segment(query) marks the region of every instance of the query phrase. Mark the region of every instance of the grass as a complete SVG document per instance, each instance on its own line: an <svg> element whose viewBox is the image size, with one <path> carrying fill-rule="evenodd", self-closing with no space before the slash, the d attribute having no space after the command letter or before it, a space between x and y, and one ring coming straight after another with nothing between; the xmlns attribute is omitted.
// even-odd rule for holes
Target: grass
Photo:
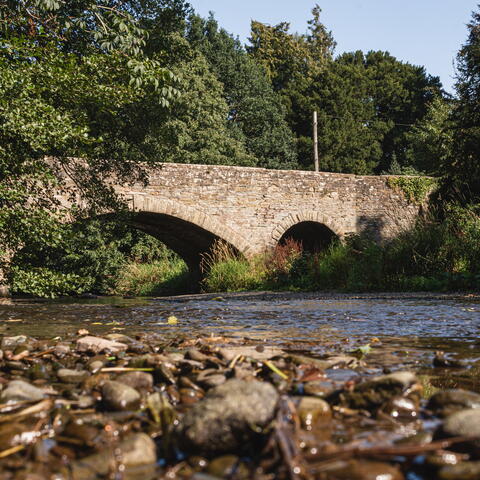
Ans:
<svg viewBox="0 0 480 480"><path fill-rule="evenodd" d="M118 280L114 293L122 295L143 296L154 296L174 294L189 291L189 273L186 264L180 259L166 259L144 264L138 263L131 263L126 266Z"/></svg>

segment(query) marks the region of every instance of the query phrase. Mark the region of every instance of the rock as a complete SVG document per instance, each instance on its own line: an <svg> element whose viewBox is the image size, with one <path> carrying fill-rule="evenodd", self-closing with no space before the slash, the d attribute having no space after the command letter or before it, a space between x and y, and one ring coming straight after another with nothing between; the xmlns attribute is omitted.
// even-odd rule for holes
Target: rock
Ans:
<svg viewBox="0 0 480 480"><path fill-rule="evenodd" d="M57 345L56 345L54 349L54 353L57 358L62 358L71 353L71 349L69 345L59 344Z"/></svg>
<svg viewBox="0 0 480 480"><path fill-rule="evenodd" d="M230 346L227 348L221 348L217 351L223 359L227 362L229 362L238 356L244 356L253 359L257 361L262 361L267 360L274 357L282 355L284 351L276 347L260 345L256 347L250 346Z"/></svg>
<svg viewBox="0 0 480 480"><path fill-rule="evenodd" d="M374 378L365 382L355 385L354 391L345 391L335 392L329 397L328 402L339 403L355 409L376 410L386 403L397 397L407 396L415 399L418 403L421 386L413 373L405 371L401 371Z"/></svg>
<svg viewBox="0 0 480 480"><path fill-rule="evenodd" d="M297 402L297 412L301 421L302 425L305 429L310 430L319 424L323 424L330 419L332 415L330 406L327 402L319 398L306 396L302 397L294 397L293 400Z"/></svg>
<svg viewBox="0 0 480 480"><path fill-rule="evenodd" d="M357 460L352 460L347 462L339 462L337 467L335 469L335 463L333 468L328 470L328 477L337 480L404 480L403 474L396 468L387 463L371 461Z"/></svg>
<svg viewBox="0 0 480 480"><path fill-rule="evenodd" d="M19 346L24 345L26 345L29 339L27 336L23 335L19 335L17 336L3 337L0 346L2 350L12 350Z"/></svg>
<svg viewBox="0 0 480 480"><path fill-rule="evenodd" d="M211 358L198 350L193 348L190 348L186 353L185 358L196 361L201 362L205 362Z"/></svg>
<svg viewBox="0 0 480 480"><path fill-rule="evenodd" d="M433 366L439 368L464 368L468 365L466 361L449 357L442 351L436 351L433 362Z"/></svg>
<svg viewBox="0 0 480 480"><path fill-rule="evenodd" d="M14 380L9 383L5 390L2 391L0 397L0 402L3 403L34 402L42 400L45 396L43 391L24 381L20 380Z"/></svg>
<svg viewBox="0 0 480 480"><path fill-rule="evenodd" d="M150 373L139 371L134 372L129 372L122 374L115 380L138 390L145 390L150 391L153 387L153 377Z"/></svg>
<svg viewBox="0 0 480 480"><path fill-rule="evenodd" d="M213 374L206 376L202 379L198 381L202 387L209 388L215 387L221 385L226 382L226 378L225 375L221 374Z"/></svg>
<svg viewBox="0 0 480 480"><path fill-rule="evenodd" d="M480 461L470 461L468 462L462 462L455 465L448 465L443 467L439 470L437 478L440 480L478 480L480 477Z"/></svg>
<svg viewBox="0 0 480 480"><path fill-rule="evenodd" d="M154 466L157 459L155 442L146 434L142 433L136 433L127 437L118 446L115 452L111 449L105 450L97 454L90 456L72 463L71 478L74 480L87 480L100 477L106 477L111 471L111 465L119 461L127 468L126 474L128 478L128 469L134 469L144 466ZM146 477L137 477L140 478L153 478L150 476Z"/></svg>
<svg viewBox="0 0 480 480"><path fill-rule="evenodd" d="M96 373L98 372L104 367L105 363L103 360L95 359L94 360L90 361L88 365L89 372Z"/></svg>
<svg viewBox="0 0 480 480"><path fill-rule="evenodd" d="M80 352L86 352L99 353L103 351L111 353L119 353L124 351L127 349L127 345L118 342L105 339L98 337L88 336L77 339L77 350Z"/></svg>
<svg viewBox="0 0 480 480"><path fill-rule="evenodd" d="M480 394L461 389L452 389L436 392L430 399L426 407L431 410L436 414L443 417L448 416L460 410L480 408Z"/></svg>
<svg viewBox="0 0 480 480"><path fill-rule="evenodd" d="M226 478L234 478L239 480L244 479L250 479L251 477L249 470L243 462L241 462L240 458L235 455L225 455L216 458L209 463L207 469L207 473L219 478L225 479Z"/></svg>
<svg viewBox="0 0 480 480"><path fill-rule="evenodd" d="M88 371L82 370L77 370L62 368L57 371L57 376L59 380L64 383L68 383L77 384L81 383L90 375Z"/></svg>
<svg viewBox="0 0 480 480"><path fill-rule="evenodd" d="M253 427L265 428L273 418L278 400L278 394L275 388L270 384L265 382L231 379L221 385L210 390L204 399L193 406L184 416L176 427L175 434L180 447L187 451L193 451L209 455L239 450L252 443L258 435Z"/></svg>
<svg viewBox="0 0 480 480"><path fill-rule="evenodd" d="M480 459L480 409L469 409L456 412L446 418L440 429L439 433L441 437L473 437L472 439L461 443L457 443L450 448L451 450L468 453L472 456L472 459Z"/></svg>
<svg viewBox="0 0 480 480"><path fill-rule="evenodd" d="M320 397L324 397L331 393L332 389L332 385L324 381L319 380L315 381L311 381L304 384L303 389L304 393L311 396Z"/></svg>
<svg viewBox="0 0 480 480"><path fill-rule="evenodd" d="M117 342L123 343L127 344L136 343L136 340L126 335L118 333L111 333L106 335L105 334L105 338L112 341Z"/></svg>
<svg viewBox="0 0 480 480"><path fill-rule="evenodd" d="M106 381L102 387L102 393L103 401L107 409L118 411L129 410L134 410L138 408L140 404L140 394L132 387L116 381Z"/></svg>

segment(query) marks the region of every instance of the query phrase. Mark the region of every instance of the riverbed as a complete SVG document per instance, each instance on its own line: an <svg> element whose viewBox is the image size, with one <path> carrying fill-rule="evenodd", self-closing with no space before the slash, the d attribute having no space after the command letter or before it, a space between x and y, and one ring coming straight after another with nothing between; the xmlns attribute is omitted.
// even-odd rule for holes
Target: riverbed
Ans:
<svg viewBox="0 0 480 480"><path fill-rule="evenodd" d="M0 473L6 478L37 480L34 471L60 479L129 478L261 479L378 480L474 479L480 472L480 446L470 438L480 427L480 408L480 297L472 295L267 293L263 292L154 298L97 298L53 300L5 299L0 304L1 367L0 380ZM474 415L464 429L449 429L450 416ZM474 472L465 478L465 469Z"/></svg>

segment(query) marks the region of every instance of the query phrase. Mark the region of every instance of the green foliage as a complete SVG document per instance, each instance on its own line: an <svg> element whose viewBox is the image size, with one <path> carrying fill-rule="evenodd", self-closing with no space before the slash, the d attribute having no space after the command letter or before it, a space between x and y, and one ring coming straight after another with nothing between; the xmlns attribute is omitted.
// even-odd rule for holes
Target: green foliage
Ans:
<svg viewBox="0 0 480 480"><path fill-rule="evenodd" d="M387 182L390 188L397 189L403 192L409 202L415 204L421 204L425 202L430 194L438 187L438 179L430 177L414 176L398 176L394 177L388 177Z"/></svg>
<svg viewBox="0 0 480 480"><path fill-rule="evenodd" d="M456 206L448 209L445 219L439 220L433 217L419 220L416 226L384 245L378 245L365 238L355 236L342 243L333 243L325 251L313 254L290 248L281 247L271 256L261 257L250 263L234 258L211 265L203 286L209 291L234 291L238 289L305 290L384 291L438 291L480 289L480 212L478 207L463 208Z"/></svg>
<svg viewBox="0 0 480 480"><path fill-rule="evenodd" d="M141 296L153 296L177 294L189 291L190 286L188 269L185 263L178 258L167 258L144 264L138 263L131 263L125 266L115 286L114 294Z"/></svg>
<svg viewBox="0 0 480 480"><path fill-rule="evenodd" d="M228 123L233 135L244 143L248 153L256 157L256 165L269 168L296 168L296 154L293 135L285 119L285 110L278 95L274 91L262 68L246 52L239 42L224 30L219 28L213 16L206 20L194 15L189 18L187 33L187 38L190 44L201 51L219 80L223 85L223 94L228 106Z"/></svg>
<svg viewBox="0 0 480 480"><path fill-rule="evenodd" d="M57 296L62 296L80 294L88 289L88 280L78 275L72 274L59 273L50 269L40 267L24 270L18 267L13 267L11 274L12 276L12 281L10 285L10 291L14 294L16 293L27 294L38 297L42 297L53 298Z"/></svg>
<svg viewBox="0 0 480 480"><path fill-rule="evenodd" d="M456 86L457 100L451 117L455 127L453 131L453 156L445 161L443 167L443 172L446 176L445 187L450 198L467 203L480 201L480 111L478 107L480 100L480 10L473 12L471 21L468 25L469 35L466 42L462 47L457 56L457 79Z"/></svg>
<svg viewBox="0 0 480 480"><path fill-rule="evenodd" d="M224 99L224 94L222 85L211 70L204 56L189 47L185 40L177 38L178 45L183 45L184 53L182 60L172 66L173 70L180 79L180 87L182 91L182 95L165 115L163 120L152 133L149 139L154 157L169 162L255 166L255 158L247 153L242 141L235 138L227 127L228 107Z"/></svg>

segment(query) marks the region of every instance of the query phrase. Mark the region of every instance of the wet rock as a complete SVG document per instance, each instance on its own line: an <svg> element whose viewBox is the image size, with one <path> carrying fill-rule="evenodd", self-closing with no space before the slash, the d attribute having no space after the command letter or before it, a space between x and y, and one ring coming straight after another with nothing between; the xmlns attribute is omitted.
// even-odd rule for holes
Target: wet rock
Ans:
<svg viewBox="0 0 480 480"><path fill-rule="evenodd" d="M219 478L234 478L239 480L244 479L249 479L251 478L249 470L243 462L235 455L224 455L216 458L210 462L207 468L207 473Z"/></svg>
<svg viewBox="0 0 480 480"><path fill-rule="evenodd" d="M396 397L407 396L414 398L418 401L420 392L422 388L413 372L401 371L378 377L356 385L353 391L344 391L335 393L328 399L335 403L339 403L356 409L375 410L379 408L387 402Z"/></svg>
<svg viewBox="0 0 480 480"><path fill-rule="evenodd" d="M472 456L473 459L480 459L480 409L469 409L456 412L446 418L439 431L439 436L444 437L470 437L471 439L461 443L458 443L451 447L452 450L468 453Z"/></svg>
<svg viewBox="0 0 480 480"><path fill-rule="evenodd" d="M15 336L3 337L1 341L0 346L2 350L13 350L17 347L29 343L29 337L28 337L24 335L17 335L19 336Z"/></svg>
<svg viewBox="0 0 480 480"><path fill-rule="evenodd" d="M42 400L45 396L43 391L36 387L24 381L20 380L15 380L10 382L6 388L1 392L0 397L0 402L3 403L34 402Z"/></svg>
<svg viewBox="0 0 480 480"><path fill-rule="evenodd" d="M89 371L93 373L95 373L99 371L104 367L105 363L103 360L97 359L91 359L93 360L89 362L88 367Z"/></svg>
<svg viewBox="0 0 480 480"><path fill-rule="evenodd" d="M196 389L190 388L182 388L179 390L180 402L181 403L186 405L190 405L196 403L204 397L203 393Z"/></svg>
<svg viewBox="0 0 480 480"><path fill-rule="evenodd" d="M306 396L304 397L293 397L297 404L297 412L302 424L303 428L309 430L324 423L330 419L332 415L330 406L327 402L319 398Z"/></svg>
<svg viewBox="0 0 480 480"><path fill-rule="evenodd" d="M153 377L150 373L138 371L136 372L128 372L121 375L115 380L138 390L144 390L148 391L152 390L153 386Z"/></svg>
<svg viewBox="0 0 480 480"><path fill-rule="evenodd" d="M106 335L105 334L105 338L112 341L117 342L128 344L134 343L137 341L132 338L124 334L116 333L111 333Z"/></svg>
<svg viewBox="0 0 480 480"><path fill-rule="evenodd" d="M129 410L134 410L138 408L140 404L140 395L134 388L116 381L108 381L103 384L102 393L103 401L107 409L118 411Z"/></svg>
<svg viewBox="0 0 480 480"><path fill-rule="evenodd" d="M331 393L332 389L332 385L324 381L310 381L312 382L307 382L303 385L303 389L304 393L311 396L320 397L324 397Z"/></svg>
<svg viewBox="0 0 480 480"><path fill-rule="evenodd" d="M276 347L262 345L257 347L251 346L231 346L227 348L220 348L218 351L219 355L227 362L231 362L234 358L242 356L253 359L257 361L264 361L274 357L282 355L284 351Z"/></svg>
<svg viewBox="0 0 480 480"><path fill-rule="evenodd" d="M196 380L201 386L206 388L210 388L221 385L226 382L226 375L222 374L215 370L206 371L202 372L198 375Z"/></svg>
<svg viewBox="0 0 480 480"><path fill-rule="evenodd" d="M74 480L89 480L93 478L105 477L111 472L111 465L119 461L126 467L128 475L128 469L132 469L143 466L154 465L157 459L155 443L149 436L143 433L137 433L129 436L119 445L115 452L110 449L72 463L71 478Z"/></svg>
<svg viewBox="0 0 480 480"><path fill-rule="evenodd" d="M205 362L207 361L211 358L198 350L191 348L193 349L189 349L186 353L185 358L196 361L201 362Z"/></svg>
<svg viewBox="0 0 480 480"><path fill-rule="evenodd" d="M88 336L77 339L77 350L80 352L86 352L99 353L101 352L118 353L125 351L127 349L127 345L118 342L105 339L98 337Z"/></svg>
<svg viewBox="0 0 480 480"><path fill-rule="evenodd" d="M445 417L450 415L460 410L480 408L480 394L461 389L451 389L449 390L439 391L432 396L427 404L427 408L431 410L437 415Z"/></svg>
<svg viewBox="0 0 480 480"><path fill-rule="evenodd" d="M444 466L438 473L438 480L478 480L480 477L480 461L473 461L471 462L463 462L456 465L452 465Z"/></svg>
<svg viewBox="0 0 480 480"><path fill-rule="evenodd" d="M181 448L209 455L241 449L250 444L259 435L253 430L253 426L265 427L273 418L278 400L278 393L272 385L265 382L253 381L249 382L232 378L222 385L211 389L205 398L192 407L183 417L176 429L176 437Z"/></svg>
<svg viewBox="0 0 480 480"><path fill-rule="evenodd" d="M464 360L452 358L448 356L442 351L437 351L434 356L433 365L434 367L443 368L465 368L468 364Z"/></svg>
<svg viewBox="0 0 480 480"><path fill-rule="evenodd" d="M337 480L404 480L403 474L396 468L387 463L370 461L354 460L341 463L333 466L333 468L328 470L328 477Z"/></svg>
<svg viewBox="0 0 480 480"><path fill-rule="evenodd" d="M49 373L44 363L38 363L33 365L29 368L29 369L28 373L31 380L39 380L46 379L49 377Z"/></svg>
<svg viewBox="0 0 480 480"><path fill-rule="evenodd" d="M57 344L54 349L54 353L56 357L61 359L70 354L71 350L70 346L62 344Z"/></svg>
<svg viewBox="0 0 480 480"><path fill-rule="evenodd" d="M437 453L433 453L425 457L425 463L430 466L438 469L439 468L446 466L456 465L464 461L466 456L463 454L456 453L448 451L442 451Z"/></svg>
<svg viewBox="0 0 480 480"><path fill-rule="evenodd" d="M62 368L57 371L57 376L60 382L67 383L78 384L83 382L90 375L88 371L82 370L77 370Z"/></svg>

